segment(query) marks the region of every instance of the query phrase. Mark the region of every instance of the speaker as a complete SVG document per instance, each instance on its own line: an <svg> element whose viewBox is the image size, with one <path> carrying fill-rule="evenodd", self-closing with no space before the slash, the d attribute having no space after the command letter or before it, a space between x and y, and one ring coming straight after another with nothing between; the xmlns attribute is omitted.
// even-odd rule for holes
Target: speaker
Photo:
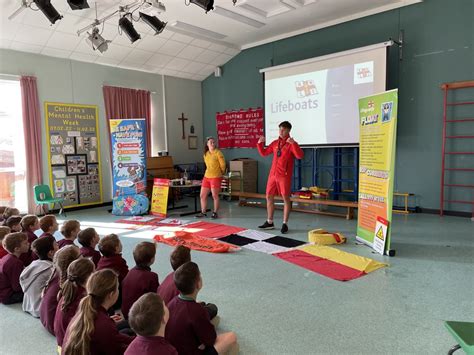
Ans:
<svg viewBox="0 0 474 355"><path fill-rule="evenodd" d="M220 67L216 67L215 71L214 72L215 77L221 77L222 75L222 68Z"/></svg>

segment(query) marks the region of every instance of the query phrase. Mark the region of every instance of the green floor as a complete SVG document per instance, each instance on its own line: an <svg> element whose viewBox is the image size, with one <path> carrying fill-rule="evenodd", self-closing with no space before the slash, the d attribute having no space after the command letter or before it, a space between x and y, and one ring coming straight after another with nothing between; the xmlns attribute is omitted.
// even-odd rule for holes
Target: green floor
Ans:
<svg viewBox="0 0 474 355"><path fill-rule="evenodd" d="M378 270L362 278L347 282L335 281L280 260L272 256L244 249L234 254L215 254L192 252L193 259L200 267L203 276L204 286L199 298L218 305L221 319L218 331L234 330L237 334L242 354L443 354L455 343L443 324L443 320L474 321L474 224L469 218L451 217L440 218L436 215L414 214L407 216L395 215L393 220L392 246L398 254L395 258L383 257L372 253L370 248L355 243L356 221L298 213L293 213L290 218L288 237L306 241L308 229L320 228L345 233L349 242L340 249L389 263L390 267ZM55 339L44 330L39 321L22 312L20 306L0 306L0 354L55 354ZM235 203L222 202L220 223L254 229L265 220L265 210L251 207L240 207ZM108 213L106 207L69 213L68 218L90 223L115 221L119 218ZM159 245L156 261L152 268L162 280L170 270L168 257L171 247ZM137 232L124 231L121 235L125 257L130 267L134 265L132 255L133 246L137 243ZM277 211L276 225L281 225L281 212ZM102 232L115 231L101 223Z"/></svg>

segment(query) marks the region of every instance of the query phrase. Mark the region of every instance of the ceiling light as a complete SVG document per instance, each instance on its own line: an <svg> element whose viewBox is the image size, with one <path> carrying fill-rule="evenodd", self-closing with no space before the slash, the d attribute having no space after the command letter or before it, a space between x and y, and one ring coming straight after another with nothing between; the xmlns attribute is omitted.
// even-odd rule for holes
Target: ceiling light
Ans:
<svg viewBox="0 0 474 355"><path fill-rule="evenodd" d="M208 39L210 38L220 40L226 38L227 36L219 33L196 26L183 22L179 21L175 21L169 25L173 27L173 30L176 29L182 30L188 32L190 34L194 35L198 34L205 37Z"/></svg>
<svg viewBox="0 0 474 355"><path fill-rule="evenodd" d="M67 0L67 1L69 5L72 10L79 10L89 8L88 2L85 0Z"/></svg>
<svg viewBox="0 0 474 355"><path fill-rule="evenodd" d="M141 6L139 11L149 16L156 16L166 11L166 8L164 4L157 0L145 0Z"/></svg>
<svg viewBox="0 0 474 355"><path fill-rule="evenodd" d="M220 15L251 26L258 28L265 26L265 23L258 21L246 16L237 13L218 6L217 5L214 11L214 12Z"/></svg>
<svg viewBox="0 0 474 355"><path fill-rule="evenodd" d="M156 35L162 32L166 26L167 23L160 20L155 16L150 16L139 11L140 19L147 24L155 31L155 35Z"/></svg>
<svg viewBox="0 0 474 355"><path fill-rule="evenodd" d="M127 35L131 42L132 43L133 43L141 38L140 34L136 31L133 25L133 24L126 16L130 14L127 14L120 18L119 22L119 26L122 31Z"/></svg>
<svg viewBox="0 0 474 355"><path fill-rule="evenodd" d="M38 8L47 17L49 21L53 24L58 20L64 17L57 12L57 11L52 4L50 0L34 0L34 2Z"/></svg>
<svg viewBox="0 0 474 355"><path fill-rule="evenodd" d="M214 4L214 0L189 0L189 4L190 3L194 4L202 8L206 11L206 13L214 9L213 4Z"/></svg>
<svg viewBox="0 0 474 355"><path fill-rule="evenodd" d="M100 35L98 27L94 27L91 34L88 33L88 38L86 39L89 44L94 49L92 50L97 50L101 53L103 53L108 49L108 45L111 41L110 40L106 40Z"/></svg>

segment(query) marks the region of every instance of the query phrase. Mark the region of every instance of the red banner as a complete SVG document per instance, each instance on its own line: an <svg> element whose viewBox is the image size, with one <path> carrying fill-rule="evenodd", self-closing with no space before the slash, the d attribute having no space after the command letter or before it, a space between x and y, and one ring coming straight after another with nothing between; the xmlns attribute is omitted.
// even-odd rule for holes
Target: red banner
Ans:
<svg viewBox="0 0 474 355"><path fill-rule="evenodd" d="M255 148L259 137L263 135L263 108L258 108L256 109L252 109L221 113L217 113L216 116L218 143L219 148L223 149L228 148Z"/></svg>
<svg viewBox="0 0 474 355"><path fill-rule="evenodd" d="M183 231L178 231L166 236L157 234L154 238L154 241L164 243L171 246L183 245L191 249L196 250L217 253L225 253L235 251L240 249L235 246L222 242L212 239L202 237Z"/></svg>

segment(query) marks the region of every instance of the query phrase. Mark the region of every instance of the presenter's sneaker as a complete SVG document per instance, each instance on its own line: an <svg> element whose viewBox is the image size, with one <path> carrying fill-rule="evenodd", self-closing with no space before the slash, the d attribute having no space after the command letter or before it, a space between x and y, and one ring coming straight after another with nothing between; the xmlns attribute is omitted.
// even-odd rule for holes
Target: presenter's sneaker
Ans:
<svg viewBox="0 0 474 355"><path fill-rule="evenodd" d="M288 227L286 223L283 223L281 228L281 232L282 234L286 234L288 231Z"/></svg>
<svg viewBox="0 0 474 355"><path fill-rule="evenodd" d="M274 229L274 223L268 223L268 221L265 221L265 223L257 227L260 229L263 229L267 230Z"/></svg>
<svg viewBox="0 0 474 355"><path fill-rule="evenodd" d="M200 212L199 214L195 215L195 218L203 218L207 217L207 214L206 213Z"/></svg>
<svg viewBox="0 0 474 355"><path fill-rule="evenodd" d="M218 217L218 216L217 212L212 212L211 218L213 219L217 219Z"/></svg>

